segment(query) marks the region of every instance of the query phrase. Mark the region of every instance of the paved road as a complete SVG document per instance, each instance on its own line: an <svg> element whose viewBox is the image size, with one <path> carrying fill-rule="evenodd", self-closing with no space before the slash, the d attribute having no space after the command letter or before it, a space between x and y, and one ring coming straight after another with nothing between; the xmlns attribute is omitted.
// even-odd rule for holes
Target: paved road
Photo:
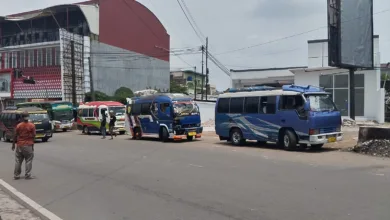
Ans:
<svg viewBox="0 0 390 220"><path fill-rule="evenodd" d="M271 148L236 148L223 144L213 137L207 137L206 140L189 143L162 143L155 141L138 141L126 140L124 136L113 141L101 139L97 136L84 136L77 133L61 133L47 143L37 143L33 171L37 179L29 181L24 180L12 181L13 155L7 143L0 143L0 177L37 202L66 220L80 219L87 220L127 219L146 220L203 220L207 219L220 220L230 219L237 220L251 219L271 220L275 219L304 220L330 219L335 220L364 220L368 219L385 220L390 219L390 161L347 153L328 150L323 152L286 152Z"/></svg>

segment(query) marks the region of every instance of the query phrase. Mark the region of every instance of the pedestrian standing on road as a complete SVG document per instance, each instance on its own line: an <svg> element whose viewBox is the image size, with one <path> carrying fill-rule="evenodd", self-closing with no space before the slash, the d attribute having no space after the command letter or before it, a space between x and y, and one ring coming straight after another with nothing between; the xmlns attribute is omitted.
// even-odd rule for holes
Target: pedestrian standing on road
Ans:
<svg viewBox="0 0 390 220"><path fill-rule="evenodd" d="M15 151L15 162L14 179L20 179L21 169L22 164L25 159L25 179L32 179L31 173L32 167L32 163L34 156L34 142L36 134L36 129L34 124L29 121L29 112L24 112L20 115L22 116L22 120L17 126L15 130L13 138L12 151ZM16 143L16 148L15 146Z"/></svg>
<svg viewBox="0 0 390 220"><path fill-rule="evenodd" d="M102 135L103 135L102 139L105 139L106 137L106 129L107 117L106 110L102 109L101 112L102 118L101 123L101 127L100 127Z"/></svg>
<svg viewBox="0 0 390 220"><path fill-rule="evenodd" d="M114 134L114 130L116 119L116 117L113 111L111 109L110 114L109 130L111 137L110 141L111 140L113 140L113 135L115 135L115 138L117 136L115 132Z"/></svg>

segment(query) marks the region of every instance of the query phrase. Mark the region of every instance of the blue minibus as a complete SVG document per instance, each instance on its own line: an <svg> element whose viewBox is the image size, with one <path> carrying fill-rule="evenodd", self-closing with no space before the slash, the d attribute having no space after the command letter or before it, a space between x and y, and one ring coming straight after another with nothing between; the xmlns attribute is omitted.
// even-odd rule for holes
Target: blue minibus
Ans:
<svg viewBox="0 0 390 220"><path fill-rule="evenodd" d="M292 150L297 149L298 145L301 147L310 147L314 149L319 149L326 143L341 141L343 137L341 130L341 126L342 122L340 113L333 102L330 94L326 92L321 88L313 86L284 85L281 90L270 87L257 87L238 89L230 89L229 93L221 94L218 98L215 110L215 130L220 139L229 141L235 145L243 145L246 140L256 140L260 143L271 142L276 142L287 150Z"/></svg>
<svg viewBox="0 0 390 220"><path fill-rule="evenodd" d="M171 139L175 140L186 139L191 141L195 138L201 138L202 130L200 114L198 105L193 100L193 99L183 94L163 93L128 99L128 104L126 110L127 116L126 121L128 132L134 139L139 139L142 137L151 137L158 138L163 141L167 141Z"/></svg>

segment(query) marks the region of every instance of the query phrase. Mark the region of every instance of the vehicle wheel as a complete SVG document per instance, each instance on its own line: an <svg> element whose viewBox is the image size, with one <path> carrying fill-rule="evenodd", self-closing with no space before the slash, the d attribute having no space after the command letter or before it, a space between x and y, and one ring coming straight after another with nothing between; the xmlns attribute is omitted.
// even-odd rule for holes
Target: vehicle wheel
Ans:
<svg viewBox="0 0 390 220"><path fill-rule="evenodd" d="M120 131L119 133L120 135L124 135L125 133L125 131Z"/></svg>
<svg viewBox="0 0 390 220"><path fill-rule="evenodd" d="M133 139L140 140L142 136L141 133L141 129L139 127L135 127L137 128L134 128L134 135Z"/></svg>
<svg viewBox="0 0 390 220"><path fill-rule="evenodd" d="M233 129L230 134L230 141L234 144L232 145L238 146L243 145L245 143L245 139L243 139L243 137L242 133L240 129L236 128L237 129Z"/></svg>
<svg viewBox="0 0 390 220"><path fill-rule="evenodd" d="M46 138L42 138L42 142L48 142L48 139L50 138L44 137Z"/></svg>
<svg viewBox="0 0 390 220"><path fill-rule="evenodd" d="M188 136L187 134L187 140L189 141L193 141L194 140L194 136Z"/></svg>
<svg viewBox="0 0 390 220"><path fill-rule="evenodd" d="M63 132L67 132L69 130L65 128L66 129L62 129Z"/></svg>
<svg viewBox="0 0 390 220"><path fill-rule="evenodd" d="M310 149L311 148L313 150L320 150L323 146L325 144L318 144L314 145L311 145Z"/></svg>
<svg viewBox="0 0 390 220"><path fill-rule="evenodd" d="M296 136L292 131L288 130L286 130L283 135L283 142L282 142L284 149L288 150L289 151L295 150L297 146L297 140Z"/></svg>
<svg viewBox="0 0 390 220"><path fill-rule="evenodd" d="M170 141L169 140L169 134L168 130L164 127L162 127L160 131L160 137L161 141L166 142Z"/></svg>
<svg viewBox="0 0 390 220"><path fill-rule="evenodd" d="M90 133L89 128L86 126L84 126L83 131L84 134L88 134L89 136Z"/></svg>

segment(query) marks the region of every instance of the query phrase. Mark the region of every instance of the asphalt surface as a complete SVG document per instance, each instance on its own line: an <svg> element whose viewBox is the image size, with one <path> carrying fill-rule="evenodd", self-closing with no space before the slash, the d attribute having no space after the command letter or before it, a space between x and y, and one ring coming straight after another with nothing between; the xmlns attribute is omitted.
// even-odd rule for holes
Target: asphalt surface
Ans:
<svg viewBox="0 0 390 220"><path fill-rule="evenodd" d="M236 148L222 143L214 137L206 137L201 141L178 143L163 143L151 140L134 141L122 136L114 140L101 140L99 136L91 136L81 135L77 132L58 133L47 143L37 143L33 165L34 180L12 180L13 174L14 158L9 143L0 142L0 177L31 198L65 220L105 220L109 219L118 220L130 219L141 220L223 220L227 219L240 220L248 219L259 220L287 219L292 220L365 220L369 219L382 220L390 220L390 164L389 160L336 151L329 149L319 152L287 152L276 149L272 146Z"/></svg>

